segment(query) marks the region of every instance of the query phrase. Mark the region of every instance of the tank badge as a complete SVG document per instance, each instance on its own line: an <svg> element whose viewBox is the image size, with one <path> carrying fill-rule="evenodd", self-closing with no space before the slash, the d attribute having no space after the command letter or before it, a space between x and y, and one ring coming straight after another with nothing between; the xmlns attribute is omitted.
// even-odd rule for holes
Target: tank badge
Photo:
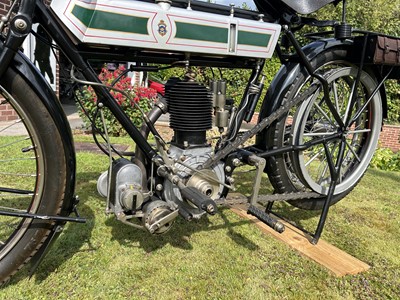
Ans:
<svg viewBox="0 0 400 300"><path fill-rule="evenodd" d="M166 35L167 31L167 24L162 20L161 19L158 25L158 32L162 37Z"/></svg>

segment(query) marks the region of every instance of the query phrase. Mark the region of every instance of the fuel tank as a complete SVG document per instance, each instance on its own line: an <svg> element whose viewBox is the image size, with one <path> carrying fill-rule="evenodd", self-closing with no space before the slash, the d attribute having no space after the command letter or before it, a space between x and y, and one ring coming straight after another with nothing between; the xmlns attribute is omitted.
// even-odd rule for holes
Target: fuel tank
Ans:
<svg viewBox="0 0 400 300"><path fill-rule="evenodd" d="M281 28L278 24L264 22L261 17L257 20L250 20L236 17L233 8L230 15L222 15L208 12L196 11L189 6L186 8L172 7L168 1L155 3L131 0L93 0L89 1L73 0L68 1L62 0L53 0L50 7L76 38L83 43L106 45L115 45L179 53L190 52L213 56L237 56L255 58L271 58L277 43Z"/></svg>

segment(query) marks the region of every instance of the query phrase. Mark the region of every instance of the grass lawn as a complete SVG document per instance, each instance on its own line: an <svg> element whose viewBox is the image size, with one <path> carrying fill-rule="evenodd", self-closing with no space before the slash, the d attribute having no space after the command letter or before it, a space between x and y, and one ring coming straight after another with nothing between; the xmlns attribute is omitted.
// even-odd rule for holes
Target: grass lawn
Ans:
<svg viewBox="0 0 400 300"><path fill-rule="evenodd" d="M361 274L338 278L314 262L300 255L288 246L264 234L253 224L237 216L228 209L222 209L220 214L203 218L199 221L185 222L180 218L166 235L155 236L119 223L113 215L105 216L105 199L98 196L96 189L96 179L107 167L107 156L91 153L81 152L77 154L78 164L78 176L77 193L81 197L80 214L89 219L86 224L68 224L33 277L29 280L27 267L15 276L9 284L0 291L0 299L400 299L400 258L399 254L400 234L400 173L386 172L370 169L356 189L342 201L331 208L322 238L363 261L371 265L371 269ZM311 230L318 220L318 213L301 211L283 204L278 209ZM251 182L253 178L241 174L240 192L247 193L245 181ZM263 186L268 190L267 178Z"/></svg>

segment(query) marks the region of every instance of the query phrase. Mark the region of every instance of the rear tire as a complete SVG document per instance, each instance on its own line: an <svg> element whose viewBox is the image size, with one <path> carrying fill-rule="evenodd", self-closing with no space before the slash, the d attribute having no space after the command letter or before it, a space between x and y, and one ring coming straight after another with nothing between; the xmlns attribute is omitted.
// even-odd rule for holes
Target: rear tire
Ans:
<svg viewBox="0 0 400 300"><path fill-rule="evenodd" d="M5 100L0 100L0 110L13 108L16 114L16 119L0 123L0 211L26 212L44 215L55 215L60 213L64 198L66 183L66 156L62 137L51 115L39 98L22 77L9 68L1 80L0 91ZM0 215L0 283L3 284L25 264L26 264L39 249L55 224L51 221L41 220L35 220L28 218L12 217Z"/></svg>

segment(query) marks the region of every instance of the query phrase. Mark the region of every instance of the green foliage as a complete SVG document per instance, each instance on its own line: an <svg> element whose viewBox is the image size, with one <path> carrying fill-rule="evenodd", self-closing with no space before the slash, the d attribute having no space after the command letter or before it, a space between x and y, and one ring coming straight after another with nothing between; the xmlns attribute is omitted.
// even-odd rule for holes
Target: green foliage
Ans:
<svg viewBox="0 0 400 300"><path fill-rule="evenodd" d="M347 1L347 22L355 28L366 30L374 31L396 36L400 36L400 0L394 0L390 1L384 0L354 0L350 1ZM336 6L328 5L315 13L313 15L319 19L328 19L341 20L341 15L342 5L340 4Z"/></svg>
<svg viewBox="0 0 400 300"><path fill-rule="evenodd" d="M391 150L386 148L378 148L375 152L370 165L375 168L376 168L387 171L400 171L400 152L395 153Z"/></svg>
<svg viewBox="0 0 400 300"><path fill-rule="evenodd" d="M121 93L115 90L111 90L112 95L119 105L120 105L136 126L140 126L142 123L142 115L137 106L145 113L149 111L154 100L157 94L155 90L143 87L131 87L131 78L124 76L113 86L117 89L123 91L128 95L128 99ZM81 90L77 91L77 97L82 104L90 118L93 119L95 127L103 132L103 126L97 104L97 96L92 86L84 86ZM124 136L126 133L122 126L107 108L103 109L105 122L107 126L108 134L112 136ZM99 77L102 82L108 86L111 86L115 79L124 71L124 67L120 67L113 72L108 70L107 68L103 68ZM88 117L83 110L79 110L79 114L87 128L91 128L92 124Z"/></svg>
<svg viewBox="0 0 400 300"><path fill-rule="evenodd" d="M388 80L385 84L386 89L388 98L388 116L387 121L392 124L396 123L400 123L400 82L395 80Z"/></svg>
<svg viewBox="0 0 400 300"><path fill-rule="evenodd" d="M353 0L351 1L347 1L347 22L355 28L377 32L395 36L400 36L400 0L394 0L390 1L384 0ZM400 123L400 86L398 81L392 80L386 81L386 85L388 100L388 123ZM328 5L322 9L313 14L313 16L321 20L328 19L341 20L341 13L342 7L339 3L336 7L332 5ZM315 31L315 28L311 27L306 27L303 32L308 32Z"/></svg>

